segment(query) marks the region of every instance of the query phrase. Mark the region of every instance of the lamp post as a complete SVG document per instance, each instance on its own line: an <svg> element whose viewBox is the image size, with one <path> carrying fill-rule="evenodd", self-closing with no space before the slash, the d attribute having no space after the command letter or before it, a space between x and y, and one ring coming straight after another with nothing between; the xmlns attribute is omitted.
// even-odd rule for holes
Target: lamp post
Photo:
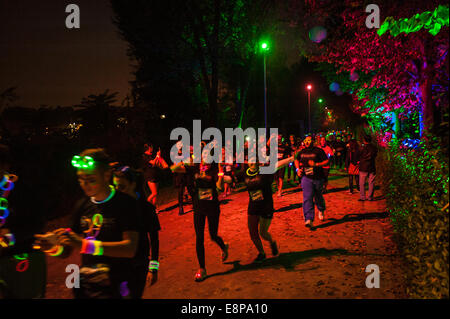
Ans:
<svg viewBox="0 0 450 319"><path fill-rule="evenodd" d="M312 85L308 83L306 89L307 87L308 97L308 130L310 134L312 133L311 126L311 117L310 100L310 93L312 89Z"/></svg>
<svg viewBox="0 0 450 319"><path fill-rule="evenodd" d="M267 133L267 92L266 73L266 53L269 49L267 42L263 42L261 45L261 48L263 52L264 68L264 113L265 123L266 135Z"/></svg>

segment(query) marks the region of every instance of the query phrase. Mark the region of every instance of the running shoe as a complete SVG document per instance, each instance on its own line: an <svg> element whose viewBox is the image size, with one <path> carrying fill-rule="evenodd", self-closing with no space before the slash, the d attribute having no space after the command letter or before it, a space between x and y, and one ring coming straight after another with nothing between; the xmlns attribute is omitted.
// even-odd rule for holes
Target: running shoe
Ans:
<svg viewBox="0 0 450 319"><path fill-rule="evenodd" d="M204 280L206 278L207 274L206 275L206 270L201 268L202 269L199 269L195 275L195 280L196 282L200 282Z"/></svg>
<svg viewBox="0 0 450 319"><path fill-rule="evenodd" d="M227 243L225 243L225 248L222 252L222 262L225 262L227 260L228 256L229 244Z"/></svg>
<svg viewBox="0 0 450 319"><path fill-rule="evenodd" d="M255 260L252 262L257 263L259 263L265 260L266 258L266 254L264 253L259 253Z"/></svg>
<svg viewBox="0 0 450 319"><path fill-rule="evenodd" d="M305 223L305 227L310 228L314 227L313 226L313 222L311 220L307 220Z"/></svg>
<svg viewBox="0 0 450 319"><path fill-rule="evenodd" d="M271 247L273 257L274 256L278 255L279 252L277 244L274 240L270 245Z"/></svg>

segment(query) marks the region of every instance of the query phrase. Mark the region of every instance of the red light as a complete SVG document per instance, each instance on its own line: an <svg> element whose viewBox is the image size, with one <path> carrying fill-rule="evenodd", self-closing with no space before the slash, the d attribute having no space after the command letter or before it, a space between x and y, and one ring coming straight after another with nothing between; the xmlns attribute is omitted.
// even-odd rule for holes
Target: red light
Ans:
<svg viewBox="0 0 450 319"><path fill-rule="evenodd" d="M312 89L312 85L308 84L307 86L307 90L311 90Z"/></svg>

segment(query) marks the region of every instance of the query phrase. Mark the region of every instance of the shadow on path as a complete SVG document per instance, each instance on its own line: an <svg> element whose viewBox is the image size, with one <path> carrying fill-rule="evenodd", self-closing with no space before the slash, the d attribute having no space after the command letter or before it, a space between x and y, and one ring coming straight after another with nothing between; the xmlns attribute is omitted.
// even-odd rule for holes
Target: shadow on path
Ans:
<svg viewBox="0 0 450 319"><path fill-rule="evenodd" d="M316 226L314 226L312 230L328 227L348 222L375 219L383 219L388 217L390 213L386 212L373 212L375 213L353 214L348 214L341 218L342 219L327 218L326 221L330 221Z"/></svg>
<svg viewBox="0 0 450 319"><path fill-rule="evenodd" d="M302 203L294 203L296 204L291 204L287 206L279 208L279 209L274 210L274 212L283 212L291 210L300 208L302 207Z"/></svg>

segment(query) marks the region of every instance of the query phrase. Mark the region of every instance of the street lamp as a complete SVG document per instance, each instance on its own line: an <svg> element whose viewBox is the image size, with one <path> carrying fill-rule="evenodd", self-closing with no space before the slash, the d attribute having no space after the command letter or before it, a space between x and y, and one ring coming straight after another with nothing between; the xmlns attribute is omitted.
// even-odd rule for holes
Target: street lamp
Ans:
<svg viewBox="0 0 450 319"><path fill-rule="evenodd" d="M267 93L266 74L266 53L269 49L269 46L267 42L262 42L261 44L261 48L263 52L264 66L264 111L265 123L266 135L267 133Z"/></svg>
<svg viewBox="0 0 450 319"><path fill-rule="evenodd" d="M311 84L307 84L308 98L308 127L310 135L312 133L311 126L311 117L310 100L310 93L312 89L312 85Z"/></svg>

